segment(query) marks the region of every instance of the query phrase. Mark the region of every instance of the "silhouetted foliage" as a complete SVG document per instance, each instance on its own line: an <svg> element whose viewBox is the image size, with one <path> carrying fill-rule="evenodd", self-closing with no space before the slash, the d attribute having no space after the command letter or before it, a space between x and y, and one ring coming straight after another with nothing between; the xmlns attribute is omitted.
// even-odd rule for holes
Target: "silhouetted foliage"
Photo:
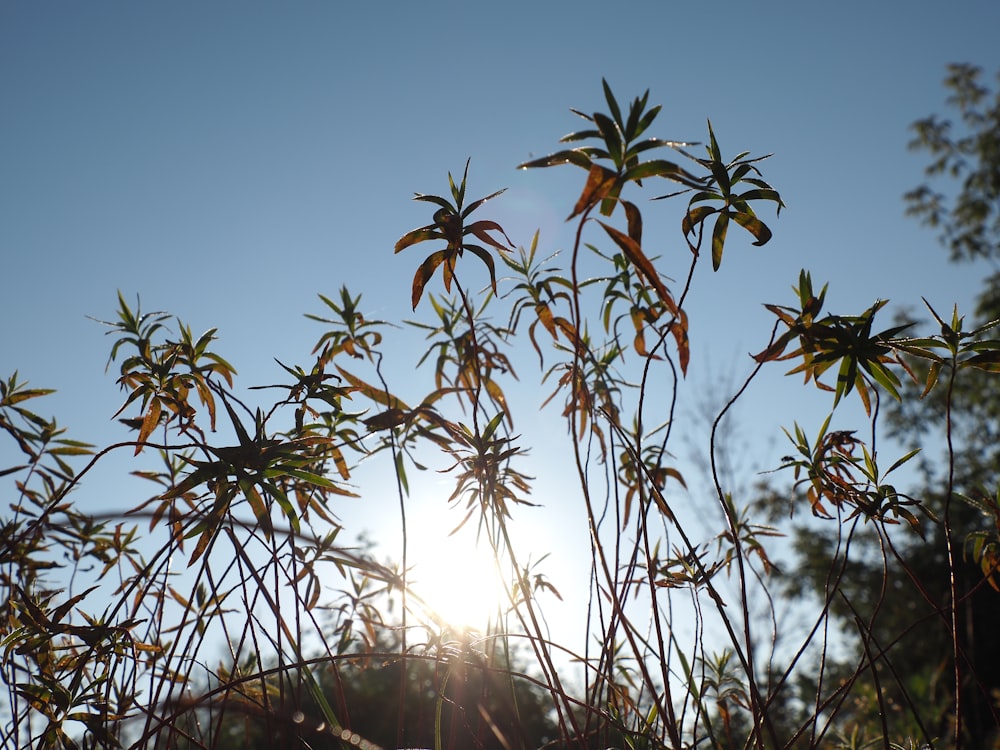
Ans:
<svg viewBox="0 0 1000 750"><path fill-rule="evenodd" d="M935 522L921 525L920 536L896 540L870 528L854 534L802 526L795 537L796 575L789 579L789 595L828 598L830 610L846 631L856 633L850 653L838 659L845 676L866 648L880 654L880 698L866 685L856 686L844 720L855 724L855 740L875 742L883 726L878 714L884 711L886 724L927 742L953 735L960 711L962 737L970 748L1000 747L1000 643L995 636L1000 622L1000 536L1000 433L1000 392L994 372L998 358L994 343L973 343L992 334L993 321L1000 319L1000 275L987 276L978 298L974 324L966 325L957 315L943 321L928 307L929 317L963 354L954 359L915 358L907 362L917 376L898 382L900 397L884 403L886 434L906 446L923 450L910 495ZM933 191L925 184L907 194L908 212L941 231L940 239L957 262L996 257L1000 246L1000 99L980 84L981 70L965 64L950 66L945 83L950 92L948 103L960 116L957 124L935 115L915 122L913 148L931 156L925 175L948 193ZM803 689L814 692L815 680Z"/></svg>
<svg viewBox="0 0 1000 750"><path fill-rule="evenodd" d="M16 373L0 384L0 427L17 456L0 473L8 481L0 550L0 678L8 696L0 736L7 747L250 747L621 748L903 748L981 743L998 721L981 664L991 664L1000 519L1000 496L973 489L997 479L949 450L943 480L907 477L917 451L888 455L880 440L909 414L924 415L953 446L963 393L989 394L1000 366L1000 345L990 324L968 327L958 311L919 325L875 323L888 303L878 300L857 315L826 311L826 290L801 269L792 300L766 305L776 321L746 362L746 380L723 405L699 454L711 472L710 488L691 487L675 455L677 404L693 349L686 300L705 250L718 273L733 236L764 246L773 234L757 212L785 204L760 171L766 157L726 156L710 123L703 156L689 142L650 136L660 111L643 93L623 109L605 82L603 112L576 112L587 124L558 150L520 168L575 166L587 173L567 217L577 227L564 269L538 255L539 237L519 248L487 213L502 190L467 204L468 162L459 183L449 174L447 195L416 194L434 208L430 222L403 235L395 251L429 247L407 290L426 348L417 365L432 368L432 387L424 394L389 345L393 324L364 315L360 294L319 295L324 313L306 315L323 329L305 365L278 363L281 381L238 390L235 367L218 352L215 328L197 336L181 319L119 299L110 357L124 395L121 441L98 448L76 440L26 405L51 391L28 387ZM475 528L506 584L495 618L478 635L457 637L410 584L406 512L411 494L428 467L451 482L449 490L429 489ZM761 504L758 492L725 487L718 462L722 419L773 362L831 397L829 417L788 427L789 453L773 477L792 486ZM574 576L589 583L589 600L577 615L586 639L580 647L551 632L544 611L561 586L511 531L538 501L525 453L533 445L547 448L542 470L558 479L563 507L585 527ZM341 505L358 497L399 518L404 541L396 562L380 562L340 521ZM114 455L148 488L123 507L87 513L74 496L93 467ZM538 357L541 404L566 426L563 443L538 423L539 403L512 397L515 368ZM644 233L643 211L667 211L679 196L677 247L656 257ZM779 573L768 545L812 516L796 577ZM866 414L856 429L832 429L835 410L856 395ZM781 617L782 595L818 592L818 606L800 606L790 622ZM477 292L463 266L469 254L486 267L490 284ZM649 187L665 200L640 207L636 194ZM360 461L381 467L366 483ZM903 405L886 425L889 399Z"/></svg>

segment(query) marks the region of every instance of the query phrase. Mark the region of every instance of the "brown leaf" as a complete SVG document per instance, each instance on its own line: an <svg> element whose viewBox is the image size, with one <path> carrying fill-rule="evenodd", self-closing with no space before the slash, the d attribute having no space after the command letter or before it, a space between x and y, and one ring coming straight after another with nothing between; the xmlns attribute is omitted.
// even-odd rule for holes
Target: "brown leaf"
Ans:
<svg viewBox="0 0 1000 750"><path fill-rule="evenodd" d="M600 201L610 193L617 180L617 174L597 164L591 164L587 182L571 214L567 219L572 219Z"/></svg>
<svg viewBox="0 0 1000 750"><path fill-rule="evenodd" d="M666 288L652 263L644 254L639 243L617 229L603 222L598 222L622 250L627 259L656 291L660 299L671 314L677 315L678 309L672 296Z"/></svg>
<svg viewBox="0 0 1000 750"><path fill-rule="evenodd" d="M160 420L162 409L159 399L154 397L151 402L148 410L144 417L138 436L134 455L138 455L142 450L147 439Z"/></svg>

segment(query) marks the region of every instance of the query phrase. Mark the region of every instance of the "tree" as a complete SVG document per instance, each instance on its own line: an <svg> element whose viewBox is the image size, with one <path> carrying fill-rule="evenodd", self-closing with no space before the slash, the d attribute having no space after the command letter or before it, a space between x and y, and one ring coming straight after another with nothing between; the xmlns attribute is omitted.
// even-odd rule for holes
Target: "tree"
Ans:
<svg viewBox="0 0 1000 750"><path fill-rule="evenodd" d="M995 634L1000 618L1000 594L998 533L1000 529L1000 451L997 446L998 391L997 380L974 368L961 378L956 378L948 398L938 391L921 400L906 398L893 408L892 417L897 434L917 435L926 443L941 437L926 429L926 424L944 424L948 453L936 468L927 464L926 487L941 486L942 470L950 473L948 480L964 503L938 503L952 512L955 544L962 545L962 565L958 566L953 595L961 602L958 637L962 648L975 668L969 671L979 684L963 684L967 731L978 746L1000 746L998 726L1000 650ZM982 69L966 64L949 65L944 84L950 93L948 104L959 114L958 124L932 116L914 123L915 138L909 145L933 158L924 171L929 181L944 181L959 188L951 198L925 184L907 194L908 212L940 231L940 238L955 261L985 260L994 265L1000 251L1000 88L992 92L981 83ZM987 276L977 298L973 328L987 329L1000 319L1000 273Z"/></svg>
<svg viewBox="0 0 1000 750"><path fill-rule="evenodd" d="M940 238L955 260L995 259L1000 252L1000 120L1000 91L992 92L981 83L982 69L970 64L951 64L944 82L950 93L947 104L959 115L958 123L932 115L914 123L915 136L910 147L925 152L933 159L924 171L929 180L946 180L961 185L957 195L949 196L924 183L907 194L908 212L932 228L940 229Z"/></svg>
<svg viewBox="0 0 1000 750"><path fill-rule="evenodd" d="M556 738L556 728L549 715L545 689L526 678L512 679L512 674L527 670L512 653L510 663L499 657L488 658L482 643L466 631L446 638L445 648L440 655L412 652L403 660L399 630L379 631L376 642L347 653L340 660L329 662L315 674L323 695L327 696L352 736L381 747L433 747L439 735L448 747L504 748L512 746L539 747ZM341 748L341 736L329 733L321 707L302 690L305 677L299 670L269 670L264 686L255 680L238 684L238 676L255 674L259 667L251 654L249 659L230 664L220 680L202 687L201 695L214 695L214 700L199 702L176 720L191 741L180 746L197 748L202 742L220 748L295 746L300 737L310 748ZM264 693L293 695L295 708L283 714L269 709ZM405 725L402 738L397 738L397 723Z"/></svg>
<svg viewBox="0 0 1000 750"><path fill-rule="evenodd" d="M910 363L919 377L902 382L900 399L886 402L887 434L903 444L923 449L918 483L909 493L937 518L920 537L898 546L888 545L878 532L855 537L849 560L841 536L803 528L796 537L797 570L807 574L792 581L791 595L825 594L830 585L829 560L837 560L844 570L830 609L848 631L859 621L869 624L873 642L886 651L886 667L881 683L883 702L911 736L948 737L960 711L963 736L970 747L999 747L997 697L1000 693L1000 644L995 637L1000 618L997 535L1000 530L1000 457L997 428L1000 404L997 379L986 369L916 358ZM982 70L970 65L951 65L945 80L949 105L959 114L958 123L932 116L915 122L911 147L932 157L925 173L929 181L906 194L908 212L936 230L954 261L995 260L1000 252L1000 92L991 92L980 83ZM964 326L965 363L985 364L998 361L992 344L973 345L1000 317L1000 274L987 277L977 300L974 323ZM881 728L874 719L877 696L861 690L853 717L860 736L877 736ZM935 311L927 310L944 332L960 327L958 318L940 319ZM948 388L930 388L935 378L947 381ZM867 648L862 636L855 648ZM931 185L949 188L945 194Z"/></svg>
<svg viewBox="0 0 1000 750"><path fill-rule="evenodd" d="M241 740L367 748L433 740L437 747L528 747L550 735L558 748L835 747L834 730L858 720L854 697L867 694L882 713L880 743L888 748L914 738L908 724L893 722L882 686L895 679L890 648L845 576L855 538L869 528L890 556L936 525L928 500L896 489L896 472L913 454L882 462L872 446L882 430L880 401L913 397L903 384L919 362L938 377L925 380L928 390L952 393L955 375L976 369L995 374L1000 341L962 331L957 318L922 337L904 336L904 326L875 327L883 301L853 316L825 312L825 293L803 269L790 304L769 304L777 322L748 366L748 378L721 410L704 450L715 488L692 499L670 449L677 433L674 406L691 358L686 299L704 252L717 272L735 231L760 247L773 233L757 212L784 204L748 151L726 159L710 123L703 155L692 144L649 135L659 112L644 93L623 107L605 82L603 112L577 113L586 123L555 152L521 168L577 167L586 175L568 213L577 230L565 271L538 257L538 235L528 248L514 248L500 224L483 215L503 191L467 201L468 165L444 195L417 194L433 211L430 222L403 235L394 248L406 258L425 246L408 293L428 346L419 364L432 368L432 390L420 394L392 363L392 326L364 315L359 294L320 295L323 312L306 316L324 328L305 365L279 363L282 382L238 390L235 367L216 350L216 330L197 335L180 319L119 300L111 351L123 397L123 440L98 449L72 439L25 404L46 395L12 375L0 388L0 426L21 458L4 470L13 502L3 527L3 680L11 705L2 734L7 745L221 747L232 741L234 711L248 718ZM831 395L832 409L856 396L867 410L869 442L849 430L789 428L794 448L782 467L794 476L794 501L834 527L841 547L826 562L824 597L806 629L778 629L775 570L765 543L783 531L757 514L752 499L722 487L717 459L721 420L761 370L778 362ZM346 543L336 503L348 495L384 496L385 487L357 486L359 460L381 463L393 481L405 540L407 496L429 466L453 480L448 502L479 528L508 584L495 621L472 641L451 638L410 588L406 543L389 565ZM581 616L592 639L578 649L549 634L543 608L559 587L514 542L513 527L534 501L518 419L538 408L509 396L517 365L537 359L549 407L565 425L564 464L553 467L588 529L590 601ZM88 515L74 500L93 465L130 455L129 470L152 489L128 508ZM653 258L636 194L650 187L663 199L648 211L678 205L679 253ZM863 648L852 662L834 659L826 636L846 600ZM350 709L366 688L385 689L393 677L393 712L373 720ZM933 611L956 634L959 604L954 596ZM366 659L389 665L383 671L348 674ZM884 591L906 578L883 564ZM433 701L442 718L429 725L419 710ZM471 259L488 281L477 293ZM230 646L229 658L212 659L219 641ZM958 551L950 549L947 571L958 571ZM958 529L945 512L944 540ZM497 259L513 280L497 280ZM969 674L956 660L955 681ZM960 726L961 706L948 712Z"/></svg>

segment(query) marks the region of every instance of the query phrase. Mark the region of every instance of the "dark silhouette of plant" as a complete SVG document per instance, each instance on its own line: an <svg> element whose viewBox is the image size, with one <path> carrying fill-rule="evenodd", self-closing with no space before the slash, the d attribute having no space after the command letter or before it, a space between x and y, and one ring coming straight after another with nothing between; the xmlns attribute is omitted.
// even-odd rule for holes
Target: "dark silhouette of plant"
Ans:
<svg viewBox="0 0 1000 750"><path fill-rule="evenodd" d="M23 405L46 394L11 376L0 388L0 427L20 457L0 473L11 480L0 561L2 678L10 706L0 735L9 747L404 747L417 743L438 748L825 748L963 741L963 691L977 670L963 638L965 591L992 591L999 544L990 527L974 527L968 541L979 583L959 577L966 520L954 510L956 453L950 450L943 513L925 488L904 489L900 478L914 451L885 459L875 447L885 430L882 397L908 404L920 395L905 385L920 373L922 394L944 400L942 431L952 437L953 397L968 376L995 376L1000 346L988 324L968 329L958 313L923 335L907 325L876 328L882 300L856 315L825 313L808 271L800 271L793 305L768 304L777 321L746 363L746 379L719 411L702 454L713 479L708 492L689 484L675 455L677 409L694 348L685 303L706 241L718 273L734 221L761 247L773 234L757 214L761 205L785 205L748 151L726 160L710 123L705 157L688 151L698 144L649 136L660 112L643 93L624 110L605 81L605 112L579 113L588 126L562 139L571 146L520 167L573 165L587 172L568 217L576 231L565 270L538 258L539 237L516 249L499 223L480 214L503 190L466 205L468 166L446 195L416 194L436 208L429 223L403 235L395 251L441 242L416 264L409 300L425 317L404 325L427 336L419 366L433 368L431 391L423 394L393 355L394 325L365 316L360 298L345 287L308 318L324 327L305 364L278 363L280 381L237 390L236 370L216 349L216 329L200 334L167 313L144 313L119 295L117 319L107 323L123 396L123 440L99 449L65 438L60 428ZM781 513L762 517L754 493L726 486L719 465L722 420L774 361L831 395L831 414L856 393L868 417L859 428L792 426L790 454L779 467L792 485L780 508L807 508L823 528L799 577L821 594L788 628L779 615L783 582L768 544L795 527ZM407 511L415 492L432 492L459 513L455 528L472 524L506 584L494 616L479 632L455 634L410 583ZM538 503L526 451L545 442L545 469L558 477L567 513L586 521L589 593L582 648L549 631L545 605L561 592L534 551L517 546L514 530ZM913 701L915 689L895 663L909 633L930 623L945 634L954 705ZM99 514L85 514L74 500L92 467L118 454L152 494ZM398 520L403 535L395 562L382 562L340 521L341 504L359 498ZM677 213L679 251L644 235L643 210L667 211L670 201L640 207L639 192L664 181L688 201ZM921 597L913 619L888 632L878 614L900 584ZM523 415L551 405L566 427L565 443L556 444L550 428L525 435ZM923 542L945 545L943 574L926 581L912 552ZM541 397L525 405L515 369L538 356ZM847 622L860 648L851 660L834 653L835 631ZM486 265L491 283L478 293L466 279L466 253ZM429 467L452 483L444 492L423 480ZM993 494L969 498L981 514L993 513ZM384 468L369 482L362 461ZM496 256L513 278L497 279ZM440 268L443 290L430 289Z"/></svg>

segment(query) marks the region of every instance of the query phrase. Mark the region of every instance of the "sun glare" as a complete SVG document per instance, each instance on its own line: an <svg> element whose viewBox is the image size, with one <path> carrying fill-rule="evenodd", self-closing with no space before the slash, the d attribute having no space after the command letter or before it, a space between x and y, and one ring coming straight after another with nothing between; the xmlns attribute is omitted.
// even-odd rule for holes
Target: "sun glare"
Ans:
<svg viewBox="0 0 1000 750"><path fill-rule="evenodd" d="M493 557L493 552L488 539L483 536L476 540L475 528L462 528L455 535L447 536L448 528L411 536L411 558L410 587L442 621L457 629L483 630L495 619L498 612L506 609L507 596Z"/></svg>

